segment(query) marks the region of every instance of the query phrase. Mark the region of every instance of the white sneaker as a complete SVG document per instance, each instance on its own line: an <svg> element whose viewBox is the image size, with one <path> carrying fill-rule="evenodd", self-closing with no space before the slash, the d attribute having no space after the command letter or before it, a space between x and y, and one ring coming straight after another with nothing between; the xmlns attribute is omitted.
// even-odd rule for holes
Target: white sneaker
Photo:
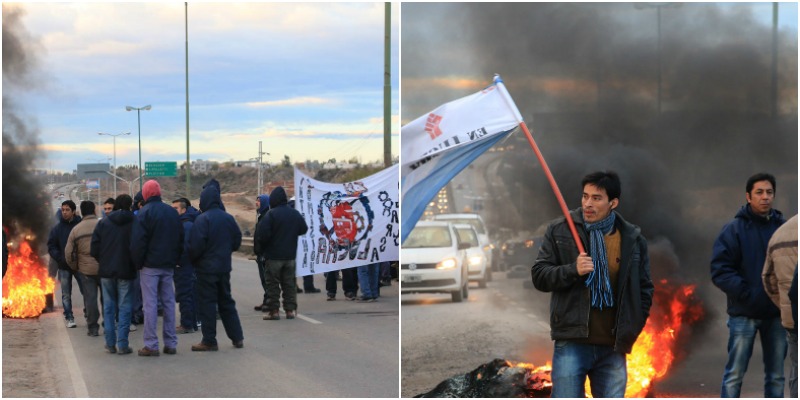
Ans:
<svg viewBox="0 0 800 400"><path fill-rule="evenodd" d="M137 331L137 326L133 324L130 324L129 330L130 332Z"/></svg>
<svg viewBox="0 0 800 400"><path fill-rule="evenodd" d="M76 324L73 319L70 319L66 321L66 327L69 328L76 328L77 325Z"/></svg>

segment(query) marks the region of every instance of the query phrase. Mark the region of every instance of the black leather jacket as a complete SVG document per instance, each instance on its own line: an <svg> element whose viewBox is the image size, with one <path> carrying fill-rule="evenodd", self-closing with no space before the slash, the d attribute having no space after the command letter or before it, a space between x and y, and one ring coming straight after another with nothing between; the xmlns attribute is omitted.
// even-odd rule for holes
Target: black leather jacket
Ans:
<svg viewBox="0 0 800 400"><path fill-rule="evenodd" d="M587 275L579 277L576 267L576 260L579 253L565 219L561 217L553 222L547 229L542 246L535 264L532 268L532 282L539 291L552 292L550 311L551 339L556 340L567 340L589 337L589 317L591 305L589 289L584 285ZM650 274L649 259L646 240L641 234L641 230L638 226L628 223L617 213L615 227L621 232L621 260L617 293L614 293L617 310L614 351L630 353L634 343L641 332L649 315L654 289ZM589 236L584 227L581 209L579 208L570 212L583 245L588 253Z"/></svg>

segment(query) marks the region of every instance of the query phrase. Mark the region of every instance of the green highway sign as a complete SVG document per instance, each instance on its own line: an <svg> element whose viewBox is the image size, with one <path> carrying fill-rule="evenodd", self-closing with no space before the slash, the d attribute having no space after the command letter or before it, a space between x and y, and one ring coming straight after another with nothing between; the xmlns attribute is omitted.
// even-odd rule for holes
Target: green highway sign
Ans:
<svg viewBox="0 0 800 400"><path fill-rule="evenodd" d="M144 175L150 177L177 177L177 162L145 162L145 171Z"/></svg>

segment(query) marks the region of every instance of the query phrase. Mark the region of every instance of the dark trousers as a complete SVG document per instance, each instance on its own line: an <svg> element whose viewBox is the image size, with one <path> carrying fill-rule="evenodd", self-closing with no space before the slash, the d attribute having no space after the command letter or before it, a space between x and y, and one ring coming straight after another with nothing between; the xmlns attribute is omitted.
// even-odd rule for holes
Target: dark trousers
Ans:
<svg viewBox="0 0 800 400"><path fill-rule="evenodd" d="M315 288L313 279L313 275L305 275L307 276L303 276L303 286L305 291L308 291L316 289Z"/></svg>
<svg viewBox="0 0 800 400"><path fill-rule="evenodd" d="M266 273L266 258L261 256L257 256L256 260L258 268L259 277L264 293L263 298L262 305L266 305L268 298L267 292Z"/></svg>
<svg viewBox="0 0 800 400"><path fill-rule="evenodd" d="M100 309L98 305L98 294L100 290L100 278L96 275L89 276L89 275L80 274L80 278L83 282L84 292L84 304L86 311L86 319L89 332L99 332L99 325Z"/></svg>
<svg viewBox="0 0 800 400"><path fill-rule="evenodd" d="M267 308L271 311L277 311L280 307L280 297L282 292L283 304L284 311L293 311L297 310L296 266L295 260L267 260L267 272L266 276L268 296Z"/></svg>
<svg viewBox="0 0 800 400"><path fill-rule="evenodd" d="M201 329L203 336L202 342L209 345L217 345L216 332L216 313L218 309L227 336L233 341L243 340L243 332L238 313L235 307L235 302L231 295L230 273L213 274L201 273L196 273L197 278L196 285L199 302L199 314L202 325Z"/></svg>
<svg viewBox="0 0 800 400"><path fill-rule="evenodd" d="M341 269L342 279L342 287L345 294L351 293L355 296L358 291L358 286L357 267L353 267L349 268ZM329 295L335 295L337 291L337 278L340 271L331 271L327 273L326 282L326 290Z"/></svg>
<svg viewBox="0 0 800 400"><path fill-rule="evenodd" d="M186 265L177 267L173 276L175 287L175 297L176 301L179 305L180 317L180 325L185 328L196 329L197 318L196 301L196 294L195 285L196 279L194 269L191 265Z"/></svg>

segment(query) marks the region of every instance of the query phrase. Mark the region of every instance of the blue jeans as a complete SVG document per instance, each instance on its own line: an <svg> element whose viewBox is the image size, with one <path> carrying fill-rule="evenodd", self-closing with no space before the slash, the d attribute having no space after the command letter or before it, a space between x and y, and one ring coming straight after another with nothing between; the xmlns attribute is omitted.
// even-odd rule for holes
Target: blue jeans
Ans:
<svg viewBox="0 0 800 400"><path fill-rule="evenodd" d="M104 323L104 334L107 346L111 347L117 345L121 349L129 347L129 343L128 339L132 310L133 298L133 280L119 279L101 278L101 284L104 301L103 307ZM119 316L117 322L115 316Z"/></svg>
<svg viewBox="0 0 800 400"><path fill-rule="evenodd" d="M620 398L624 397L627 381L626 358L625 354L614 351L611 346L607 346L577 343L563 340L555 340L551 378L553 386L551 397L556 398L585 398L585 381L588 375L593 398Z"/></svg>
<svg viewBox="0 0 800 400"><path fill-rule="evenodd" d="M377 298L379 295L378 291L379 285L379 263L371 263L373 264L363 265L358 267L358 275L359 283L361 287L362 295L365 298Z"/></svg>
<svg viewBox="0 0 800 400"><path fill-rule="evenodd" d="M199 302L199 313L202 324L201 329L203 337L202 342L208 345L217 345L216 333L216 313L218 309L227 336L233 341L243 340L243 331L238 313L235 307L235 302L231 294L230 273L214 274L197 273L197 291Z"/></svg>
<svg viewBox="0 0 800 400"><path fill-rule="evenodd" d="M786 332L781 323L780 317L768 319L753 319L745 317L729 317L727 325L730 331L728 346L728 360L726 364L722 382L721 397L726 398L740 398L741 386L753 349L756 334L760 332L761 345L763 354L765 375L764 386L764 398L784 397L784 375L783 366L787 351L787 345Z"/></svg>
<svg viewBox="0 0 800 400"><path fill-rule="evenodd" d="M153 350L159 350L159 343L157 334L158 304L163 301L164 309L163 316L162 331L164 346L170 348L177 348L177 340L175 318L175 301L173 275L173 269L152 268L144 267L140 272L140 281L142 293L144 317L144 332L143 337L145 346Z"/></svg>
<svg viewBox="0 0 800 400"><path fill-rule="evenodd" d="M74 319L72 308L71 294L72 292L72 277L74 276L78 284L80 293L83 295L83 284L82 284L79 272L74 272L70 270L60 269L58 271L59 280L61 285L62 297L62 305L64 309L63 314L66 320L70 320Z"/></svg>

